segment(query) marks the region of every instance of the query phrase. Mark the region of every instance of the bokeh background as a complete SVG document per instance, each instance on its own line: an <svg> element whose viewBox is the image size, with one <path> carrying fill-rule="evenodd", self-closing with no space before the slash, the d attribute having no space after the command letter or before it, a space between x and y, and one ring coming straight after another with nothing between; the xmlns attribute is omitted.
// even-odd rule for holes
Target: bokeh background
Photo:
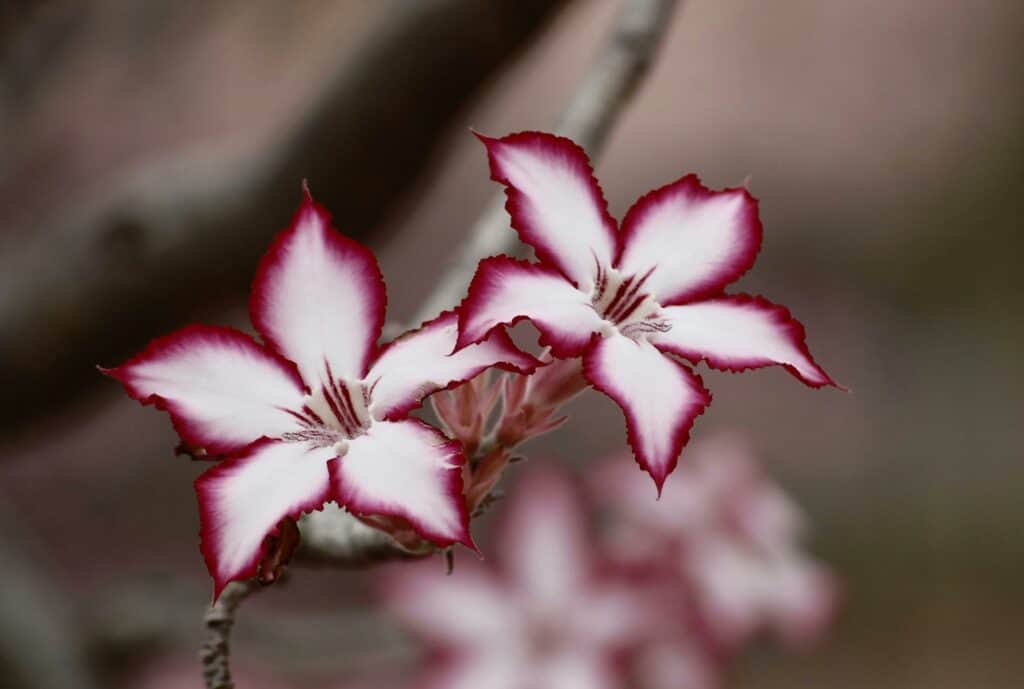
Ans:
<svg viewBox="0 0 1024 689"><path fill-rule="evenodd" d="M303 176L347 231L375 249L388 282L390 318L409 317L496 191L469 126L491 134L551 126L614 18L617 2L370 2L42 0L6 3L0 11L0 332L0 654L15 671L37 652L39 639L93 669L101 686L198 686L199 617L211 590L196 544L197 514L190 480L203 468L171 453L176 440L165 417L131 401L91 366L116 364L149 339L193 320L244 325L246 292L257 258L297 205ZM778 369L743 374L703 373L716 398L694 433L740 428L813 521L813 551L844 577L846 608L829 642L809 655L783 655L769 645L743 657L735 687L1015 687L1022 677L1024 432L1022 234L1024 161L1024 5L1016 0L865 0L861 2L690 0L676 16L659 59L595 167L618 217L639 194L694 170L713 187L734 186L749 177L766 229L760 261L739 286L785 304L805 323L816 359L853 392L809 391ZM243 610L234 645L242 686L337 686L409 655L407 642L373 602L373 573L302 570ZM569 425L528 449L533 458L578 466L622 448L625 434L619 411L601 396L575 401ZM8 673L16 687L45 686Z"/></svg>

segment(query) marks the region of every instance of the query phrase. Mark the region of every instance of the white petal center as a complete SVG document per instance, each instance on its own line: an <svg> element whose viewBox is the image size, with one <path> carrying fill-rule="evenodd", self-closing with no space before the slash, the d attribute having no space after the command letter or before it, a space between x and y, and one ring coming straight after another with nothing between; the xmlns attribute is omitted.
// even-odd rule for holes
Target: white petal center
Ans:
<svg viewBox="0 0 1024 689"><path fill-rule="evenodd" d="M597 268L597 276L591 298L594 309L609 326L606 335L611 333L612 328L616 329L622 334L635 340L646 339L646 335L652 333L664 333L671 329L671 322L662 315L660 305L649 292L644 289L644 285L651 273L627 275L613 269L603 267L599 264Z"/></svg>
<svg viewBox="0 0 1024 689"><path fill-rule="evenodd" d="M295 414L302 429L282 435L282 440L300 442L311 442L318 446L336 445L365 433L370 426L371 418L368 412L369 392L361 381L336 380L328 377L328 382L323 382L310 394L305 397L302 411Z"/></svg>

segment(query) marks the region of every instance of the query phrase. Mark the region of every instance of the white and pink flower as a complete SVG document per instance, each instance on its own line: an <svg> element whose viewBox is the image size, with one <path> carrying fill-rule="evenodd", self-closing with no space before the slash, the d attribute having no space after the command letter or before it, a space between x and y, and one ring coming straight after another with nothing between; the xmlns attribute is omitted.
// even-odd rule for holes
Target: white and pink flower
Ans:
<svg viewBox="0 0 1024 689"><path fill-rule="evenodd" d="M709 646L729 654L757 633L770 630L790 646L811 644L827 630L837 610L840 587L830 571L803 550L806 527L803 515L783 491L766 476L754 460L750 449L734 435L717 435L694 444L685 462L666 484L661 499L655 502L649 485L623 458L611 461L597 474L593 484L600 502L609 507L608 550L617 561L646 568L660 562L679 583L679 591L687 591L694 620L687 622L687 629L700 628L709 638Z"/></svg>
<svg viewBox="0 0 1024 689"><path fill-rule="evenodd" d="M723 289L750 269L760 248L762 231L756 201L744 188L708 191L693 174L643 196L626 214L620 227L609 213L585 152L566 138L528 131L498 139L480 136L488 151L492 178L506 186L511 225L536 252L537 264L498 255L482 261L460 310L458 348L482 341L497 328L527 317L541 333L541 340L557 357L583 357L585 375L593 386L613 399L625 412L629 441L638 461L660 487L673 470L695 420L712 400L694 371L674 357L733 371L778 364L812 387L836 384L812 359L805 344L803 327L782 307L755 296L723 294Z"/></svg>
<svg viewBox="0 0 1024 689"><path fill-rule="evenodd" d="M319 508L331 499L355 514L392 518L408 523L418 535L441 547L459 543L472 547L462 483L463 449L427 424L407 416L428 394L496 366L518 371L531 371L538 362L516 349L505 333L497 333L451 356L457 337L457 315L449 311L380 349L377 344L385 318L385 285L373 254L329 226L329 215L307 193L291 225L275 240L258 269L250 304L251 319L264 343L229 327L191 326L151 343L144 352L107 373L120 381L134 399L167 411L185 445L227 458L195 481L201 509L202 548L218 594L229 581L255 575L266 536L276 533L280 520Z"/></svg>
<svg viewBox="0 0 1024 689"><path fill-rule="evenodd" d="M433 561L404 566L388 577L387 596L389 607L428 643L439 661L425 684L440 689L607 689L624 686L627 654L647 637L650 615L644 593L607 570L594 552L587 528L587 516L570 485L555 473L529 473L510 499L497 548L497 567L460 561L450 577Z"/></svg>

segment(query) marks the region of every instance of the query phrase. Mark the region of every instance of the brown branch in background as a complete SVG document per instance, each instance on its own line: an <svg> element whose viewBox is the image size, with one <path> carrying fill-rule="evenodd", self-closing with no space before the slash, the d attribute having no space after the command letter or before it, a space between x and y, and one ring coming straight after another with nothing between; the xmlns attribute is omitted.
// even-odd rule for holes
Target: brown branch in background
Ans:
<svg viewBox="0 0 1024 689"><path fill-rule="evenodd" d="M547 0L433 0L429 2L380 2L376 24L366 31L361 43L328 81L302 120L260 151L244 158L204 144L198 151L135 171L82 205L61 210L59 219L40 227L7 228L0 258L0 388L20 394L0 396L0 433L20 430L28 418L67 402L99 380L93 365L114 363L142 347L153 335L177 324L199 305L247 292L253 266L273 234L285 226L299 199L299 179L310 178L318 199L334 210L344 228L372 228L380 224L401 194L412 186L455 114L510 56L523 47L564 3Z"/></svg>
<svg viewBox="0 0 1024 689"><path fill-rule="evenodd" d="M676 0L628 0L615 23L610 36L574 94L557 128L557 132L575 139L595 158L600 153L612 125L647 72L666 31ZM301 523L303 541L299 552L310 559L339 566L352 566L420 555L399 549L387 535L362 523L339 508L329 506L323 510L304 516ZM514 246L515 234L509 230L503 196L494 201L474 227L472 237L413 320L419 324L460 300L480 258L507 251ZM228 670L228 638L234 613L242 597L222 607L223 597L207 616L208 626L211 613L219 608L217 635L204 645L203 660L208 689L223 689L231 686ZM211 683L210 667L222 668L227 684Z"/></svg>
<svg viewBox="0 0 1024 689"><path fill-rule="evenodd" d="M204 617L204 624L206 631L206 637L200 649L200 655L205 683L208 689L233 689L235 685L232 679L230 668L230 634L235 621L235 614L241 602L259 588L259 584L254 580L232 582L225 587L217 601L207 611Z"/></svg>

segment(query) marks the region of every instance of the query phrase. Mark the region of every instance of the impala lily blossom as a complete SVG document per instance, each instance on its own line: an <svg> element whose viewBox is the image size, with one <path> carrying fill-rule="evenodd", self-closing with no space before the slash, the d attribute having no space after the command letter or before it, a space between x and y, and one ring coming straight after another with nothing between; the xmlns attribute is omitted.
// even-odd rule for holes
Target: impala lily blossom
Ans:
<svg viewBox="0 0 1024 689"><path fill-rule="evenodd" d="M202 549L218 594L229 581L255 575L266 536L275 532L280 521L333 500L355 514L397 518L407 521L420 536L442 547L458 542L472 547L462 489L463 451L432 427L406 416L428 393L469 378L494 365L518 371L532 370L537 361L516 349L506 334L500 333L454 355L457 315L448 312L380 349L376 346L385 319L385 285L372 252L330 227L328 213L307 193L290 226L276 238L257 271L250 302L250 316L265 345L238 331L225 327L191 326L151 343L144 352L108 373L122 383L133 398L167 411L185 444L228 457L196 480L201 516Z"/></svg>
<svg viewBox="0 0 1024 689"><path fill-rule="evenodd" d="M804 548L808 527L803 513L764 472L748 446L737 436L721 433L694 444L683 467L667 482L661 501L650 500L650 484L618 458L597 472L592 485L610 514L607 547L617 561L643 564L660 561L692 594L691 614L702 619L698 625L721 651L733 652L758 632L770 630L789 646L807 646L823 636L834 620L842 597L840 584L825 565L813 558Z"/></svg>
<svg viewBox="0 0 1024 689"><path fill-rule="evenodd" d="M481 262L460 310L458 348L482 341L496 328L528 317L541 333L541 340L558 357L583 356L584 373L592 385L612 398L624 410L630 444L638 461L660 487L675 465L695 420L712 400L694 371L668 354L734 372L778 363L812 388L836 384L812 359L805 344L803 327L783 308L756 296L723 294L723 289L750 269L760 247L762 231L756 201L745 189L707 190L694 174L642 196L627 212L620 228L610 214L585 152L568 139L530 131L499 139L479 136L487 148L492 178L506 186L512 227L536 250L537 264L496 255Z"/></svg>
<svg viewBox="0 0 1024 689"><path fill-rule="evenodd" d="M405 567L386 579L389 607L408 625L424 637L441 661L423 684L426 689L613 689L624 685L624 662L628 653L648 638L649 604L645 593L611 572L592 548L586 516L571 484L557 473L530 473L511 498L497 545L498 566L463 563L449 577L433 563L418 563L411 572Z"/></svg>

